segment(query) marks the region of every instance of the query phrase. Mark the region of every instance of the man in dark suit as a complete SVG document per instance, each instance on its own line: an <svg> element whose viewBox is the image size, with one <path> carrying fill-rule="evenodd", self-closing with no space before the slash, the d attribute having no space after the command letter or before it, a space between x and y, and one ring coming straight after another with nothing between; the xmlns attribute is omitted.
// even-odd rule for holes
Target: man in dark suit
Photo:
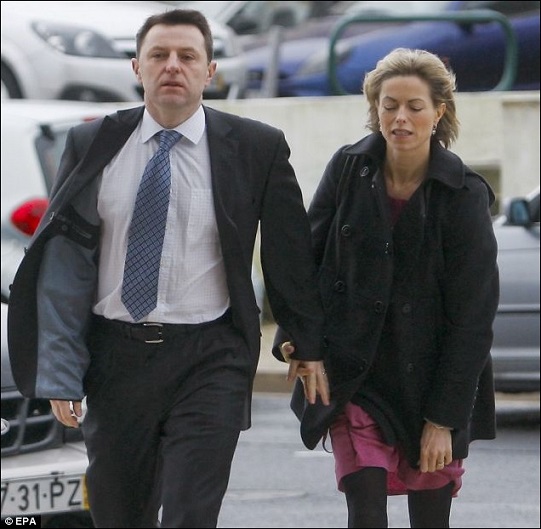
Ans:
<svg viewBox="0 0 541 529"><path fill-rule="evenodd" d="M47 212L19 268L11 292L8 327L11 361L18 387L25 396L49 399L56 419L73 428L81 422L89 457L87 483L92 516L97 527L154 527L162 505L161 527L215 527L229 478L232 460L240 432L250 427L251 393L260 350L260 322L251 277L251 265L258 226L261 238L261 259L268 297L275 318L297 345L288 376L303 376L308 400L330 400L322 360L322 312L315 277L308 222L283 133L265 124L207 108L202 103L202 93L215 74L210 28L198 11L174 10L148 18L137 35L137 58L132 60L133 69L145 92L144 106L123 111L71 129ZM134 226L147 161L162 156L152 178L163 178L167 185L165 210L146 206L146 219ZM128 294L128 256L145 257L136 295ZM145 309L131 306L145 300L144 288L157 284ZM159 241L158 266L153 274L155 243ZM158 133L172 139L165 148L156 137ZM87 396L87 413L82 421L81 401ZM157 220L164 211L165 226L159 230ZM132 251L132 238L140 237L138 249ZM160 191L154 189L144 200L154 199ZM151 227L151 237L141 235Z"/></svg>

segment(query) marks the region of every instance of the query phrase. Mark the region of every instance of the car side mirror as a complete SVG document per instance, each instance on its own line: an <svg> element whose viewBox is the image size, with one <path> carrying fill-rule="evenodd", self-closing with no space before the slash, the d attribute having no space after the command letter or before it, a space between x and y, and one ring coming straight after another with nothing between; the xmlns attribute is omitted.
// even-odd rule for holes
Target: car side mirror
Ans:
<svg viewBox="0 0 541 529"><path fill-rule="evenodd" d="M532 221L528 203L525 199L519 198L515 198L510 200L505 209L506 209L505 213L507 218L507 223L511 225L522 226L528 226L532 224Z"/></svg>

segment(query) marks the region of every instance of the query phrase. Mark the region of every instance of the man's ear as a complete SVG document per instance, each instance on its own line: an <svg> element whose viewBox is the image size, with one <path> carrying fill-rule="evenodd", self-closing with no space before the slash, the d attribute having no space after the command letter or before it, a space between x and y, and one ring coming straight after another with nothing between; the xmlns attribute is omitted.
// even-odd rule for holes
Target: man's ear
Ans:
<svg viewBox="0 0 541 529"><path fill-rule="evenodd" d="M212 60L208 65L207 72L207 85L211 81L215 74L216 73L217 65L216 61Z"/></svg>
<svg viewBox="0 0 541 529"><path fill-rule="evenodd" d="M142 80L141 76L140 67L138 60L135 58L131 58L131 63L132 69L136 76L137 80L142 84Z"/></svg>

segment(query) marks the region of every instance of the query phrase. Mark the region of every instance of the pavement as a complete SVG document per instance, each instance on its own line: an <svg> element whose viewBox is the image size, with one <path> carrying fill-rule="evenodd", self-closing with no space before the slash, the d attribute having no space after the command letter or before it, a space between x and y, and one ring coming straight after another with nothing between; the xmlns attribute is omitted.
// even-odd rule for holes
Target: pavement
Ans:
<svg viewBox="0 0 541 529"><path fill-rule="evenodd" d="M271 353L272 345L276 328L275 323L267 321L262 324L262 330L261 353L255 380L254 383L254 391L262 393L290 393L293 386L293 382L288 382L286 378L288 367L286 363L278 361ZM496 393L496 408L499 416L512 415L518 413L532 415L539 417L540 409L540 392L534 392L532 393Z"/></svg>

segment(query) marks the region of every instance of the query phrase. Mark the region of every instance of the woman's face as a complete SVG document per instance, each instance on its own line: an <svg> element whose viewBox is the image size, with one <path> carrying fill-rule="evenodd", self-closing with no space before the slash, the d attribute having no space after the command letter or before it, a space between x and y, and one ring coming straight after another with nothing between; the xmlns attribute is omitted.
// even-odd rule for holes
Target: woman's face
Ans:
<svg viewBox="0 0 541 529"><path fill-rule="evenodd" d="M387 143L388 147L397 151L414 151L418 149L428 149L434 127L442 116L445 110L445 103L436 108L432 101L429 85L422 79L414 75L390 77L383 82L378 103L378 115L382 133Z"/></svg>

